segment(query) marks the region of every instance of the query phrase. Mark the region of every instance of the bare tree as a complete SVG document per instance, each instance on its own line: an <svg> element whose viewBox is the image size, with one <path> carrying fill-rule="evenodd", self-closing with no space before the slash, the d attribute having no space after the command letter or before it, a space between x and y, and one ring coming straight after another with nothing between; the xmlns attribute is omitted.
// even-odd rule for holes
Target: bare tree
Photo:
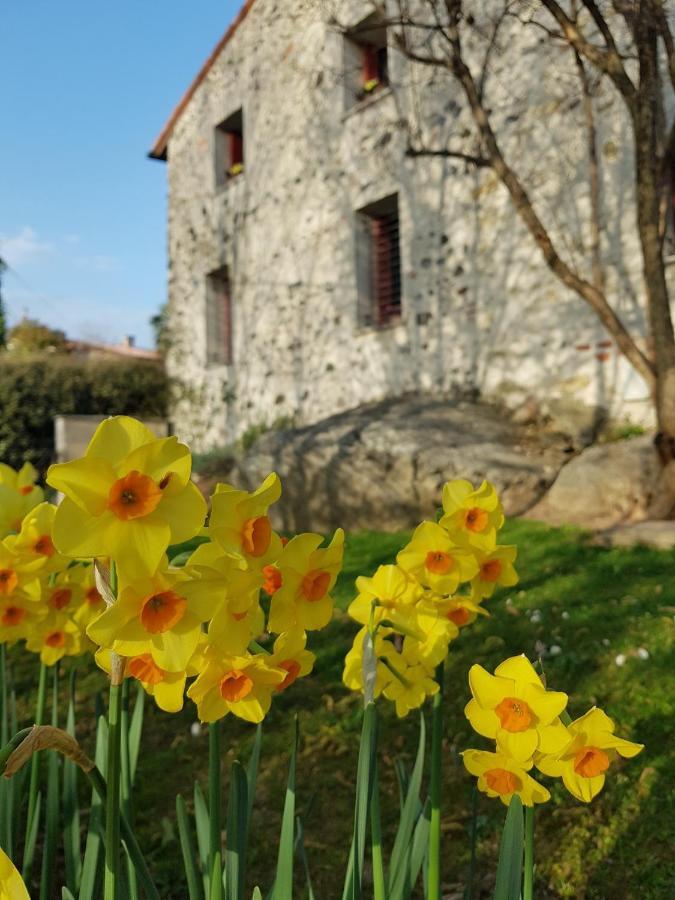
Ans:
<svg viewBox="0 0 675 900"><path fill-rule="evenodd" d="M492 170L507 191L515 209L554 275L591 307L621 352L649 386L658 424L657 447L664 466L660 504L656 505L655 514L670 515L675 507L675 340L664 263L664 225L670 187L668 175L675 159L675 124L666 122L666 94L669 87L675 90L675 47L664 0L492 0L488 3L468 0L390 0L388 21L397 49L415 64L443 69L454 79L473 124L472 146L430 146L413 121L408 123L409 156L455 157L469 165ZM532 199L531 187L504 150L506 145L486 97L486 86L504 25L516 21L521 28L537 28L559 47L568 47L574 60L587 135L589 197L590 275L582 275L560 240L553 241L554 223L547 224ZM608 294L601 253L602 214L594 93L599 83L609 84L627 110L634 161L635 226L640 248L643 277L642 305L648 330L646 337L619 315ZM384 15L385 3L373 4Z"/></svg>

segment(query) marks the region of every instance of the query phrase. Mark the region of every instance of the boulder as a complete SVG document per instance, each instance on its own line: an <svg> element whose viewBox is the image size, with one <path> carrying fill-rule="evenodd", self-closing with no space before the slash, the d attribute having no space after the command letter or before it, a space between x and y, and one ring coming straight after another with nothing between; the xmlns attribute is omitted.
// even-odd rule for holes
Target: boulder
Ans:
<svg viewBox="0 0 675 900"><path fill-rule="evenodd" d="M536 503L553 481L565 458L560 441L512 422L502 410L487 404L464 401L410 397L360 407L310 426L264 434L227 475L229 482L251 490L272 470L280 473L284 494L274 513L276 527L290 531L311 530L326 531L339 526L349 529L401 530L411 527L424 518L433 518L441 498L442 484L451 478L465 478L477 485L486 478L498 486L508 515L523 513Z"/></svg>
<svg viewBox="0 0 675 900"><path fill-rule="evenodd" d="M528 516L554 525L573 524L593 529L608 529L627 522L636 522L646 518L661 469L651 436L641 437L593 446L584 450L565 465L543 500L528 512Z"/></svg>

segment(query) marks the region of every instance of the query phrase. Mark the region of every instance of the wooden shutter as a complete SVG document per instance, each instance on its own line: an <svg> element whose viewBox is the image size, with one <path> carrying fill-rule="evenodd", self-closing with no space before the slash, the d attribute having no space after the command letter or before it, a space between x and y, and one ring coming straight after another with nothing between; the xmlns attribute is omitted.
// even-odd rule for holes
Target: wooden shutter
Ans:
<svg viewBox="0 0 675 900"><path fill-rule="evenodd" d="M236 165L243 164L244 158L243 137L241 133L237 132L228 132L229 150L229 161L230 167Z"/></svg>
<svg viewBox="0 0 675 900"><path fill-rule="evenodd" d="M222 358L222 362L228 365L232 363L232 312L231 289L229 276L226 272L222 277L220 288L220 295L219 299L220 311L220 323L219 334Z"/></svg>
<svg viewBox="0 0 675 900"><path fill-rule="evenodd" d="M363 85L374 80L379 80L379 70L377 49L373 46L368 44L363 46Z"/></svg>
<svg viewBox="0 0 675 900"><path fill-rule="evenodd" d="M388 214L371 218L373 294L376 321L380 324L386 324L394 317L400 315L401 307L401 293L399 227L398 216L396 211Z"/></svg>

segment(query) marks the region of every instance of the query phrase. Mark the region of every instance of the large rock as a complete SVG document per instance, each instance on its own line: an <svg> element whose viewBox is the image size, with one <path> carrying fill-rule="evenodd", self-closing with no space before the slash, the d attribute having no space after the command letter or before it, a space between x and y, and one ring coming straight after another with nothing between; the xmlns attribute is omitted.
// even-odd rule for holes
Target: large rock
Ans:
<svg viewBox="0 0 675 900"><path fill-rule="evenodd" d="M644 520L660 473L660 466L651 436L637 438L594 446L585 450L566 464L542 502L528 512L528 516L553 524L576 524L592 529L608 529L623 523Z"/></svg>
<svg viewBox="0 0 675 900"><path fill-rule="evenodd" d="M264 434L227 475L229 482L252 489L271 471L277 471L282 478L284 489L275 524L288 531L314 529L325 531L340 525L348 529L396 530L410 527L424 518L432 518L440 501L442 484L449 479L462 477L478 484L485 478L496 483L508 514L523 513L534 504L553 481L565 457L560 443L511 422L499 409L480 403L422 399L415 397L370 405L332 417L316 425Z"/></svg>

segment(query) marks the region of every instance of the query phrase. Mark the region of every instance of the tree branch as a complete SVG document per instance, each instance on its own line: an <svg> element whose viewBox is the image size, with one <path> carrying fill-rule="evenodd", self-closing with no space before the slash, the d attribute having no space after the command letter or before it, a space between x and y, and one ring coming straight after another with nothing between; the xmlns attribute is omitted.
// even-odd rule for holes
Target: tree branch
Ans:
<svg viewBox="0 0 675 900"><path fill-rule="evenodd" d="M487 168L491 167L491 161L487 158L448 149L444 148L432 149L434 148L414 147L410 143L406 150L406 156L414 158L421 157L451 158L461 160L478 168Z"/></svg>

